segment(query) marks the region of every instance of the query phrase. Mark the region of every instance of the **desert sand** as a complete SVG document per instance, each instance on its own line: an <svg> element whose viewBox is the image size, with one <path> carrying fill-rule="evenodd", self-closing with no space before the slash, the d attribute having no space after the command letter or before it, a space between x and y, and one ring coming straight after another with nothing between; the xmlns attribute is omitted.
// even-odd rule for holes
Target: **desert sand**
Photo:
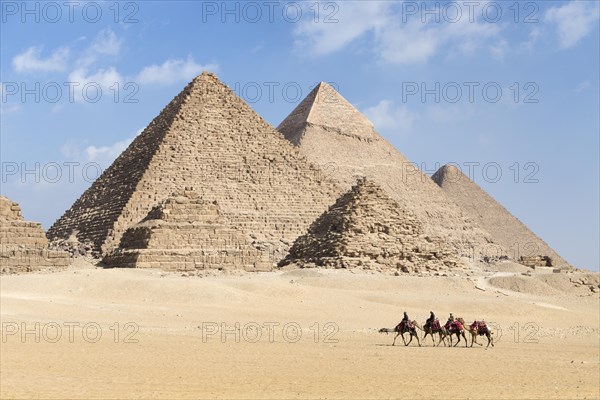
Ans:
<svg viewBox="0 0 600 400"><path fill-rule="evenodd" d="M324 398L382 399L386 398L561 399L600 398L599 297L586 286L569 282L575 278L597 279L597 275L538 273L522 275L530 269L511 263L474 267L473 271L441 276L389 275L367 271L306 269L259 273L212 272L209 276L194 276L139 269L101 269L83 263L64 271L1 276L1 309L2 331L0 381L2 398ZM483 317L494 327L495 347L433 347L430 338L419 348L414 340L408 348L400 340L392 347L393 335L379 334L378 328L395 326L404 311L422 323L432 309L443 322L451 312L469 322Z"/></svg>

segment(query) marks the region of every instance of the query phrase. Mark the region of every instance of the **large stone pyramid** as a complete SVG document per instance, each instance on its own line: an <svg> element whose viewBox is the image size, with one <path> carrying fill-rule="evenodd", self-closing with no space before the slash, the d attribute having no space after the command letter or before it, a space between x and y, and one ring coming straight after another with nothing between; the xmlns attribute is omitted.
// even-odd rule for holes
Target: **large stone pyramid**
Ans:
<svg viewBox="0 0 600 400"><path fill-rule="evenodd" d="M410 211L422 222L424 230L430 237L437 237L459 251L463 256L472 256L484 253L487 245L492 241L491 236L479 227L454 203L444 193L428 176L422 173L390 144L374 130L372 123L328 84L322 82L305 98L279 126L278 130L311 161L325 166L326 170L344 190L348 190L353 184L358 176L368 177L381 186L403 208Z"/></svg>
<svg viewBox="0 0 600 400"><path fill-rule="evenodd" d="M464 210L481 226L493 235L494 239L509 251L509 256L528 265L568 267L568 263L563 259L541 239L536 235L480 187L460 171L455 165L444 165L431 177L448 196ZM548 256L552 261L547 260Z"/></svg>
<svg viewBox="0 0 600 400"><path fill-rule="evenodd" d="M94 241L95 252L105 254L118 246L124 232L147 216L151 209L166 199L173 193L180 192L186 187L193 187L204 201L217 201L223 215L232 226L236 226L257 241L290 243L308 228L311 222L332 203L340 191L319 169L308 162L272 127L211 73L203 73L185 87L115 161L50 229L48 233L51 238L65 238L78 229L78 239Z"/></svg>
<svg viewBox="0 0 600 400"><path fill-rule="evenodd" d="M49 250L48 241L42 227L39 223L25 221L21 213L21 209L18 204L3 196L0 196L0 269L4 272L16 272L37 270L43 267L65 267L69 265L70 261L67 253L59 250Z"/></svg>
<svg viewBox="0 0 600 400"><path fill-rule="evenodd" d="M152 209L146 218L126 231L122 238L120 247L105 257L103 261L110 267L159 268L165 270L188 271L211 269L242 269L248 271L262 271L271 270L273 263L268 254L250 246L246 238L239 229L227 225L216 202L207 202L196 196L193 191L187 190L180 194L175 194Z"/></svg>
<svg viewBox="0 0 600 400"><path fill-rule="evenodd" d="M293 264L303 267L356 268L399 270L407 272L456 268L458 259L453 251L447 249L444 245L425 235L421 223L413 214L405 210L389 197L385 191L369 179L360 178L356 184L311 225L307 234L300 236L294 243L285 259L280 262L281 266Z"/></svg>

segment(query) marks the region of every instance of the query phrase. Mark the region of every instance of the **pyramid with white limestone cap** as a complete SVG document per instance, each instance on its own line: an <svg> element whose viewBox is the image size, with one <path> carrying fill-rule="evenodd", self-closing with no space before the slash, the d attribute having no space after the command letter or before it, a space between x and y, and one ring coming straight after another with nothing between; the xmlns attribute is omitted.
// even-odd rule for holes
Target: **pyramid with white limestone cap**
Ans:
<svg viewBox="0 0 600 400"><path fill-rule="evenodd" d="M278 130L312 162L325 166L328 174L345 190L349 190L358 177L367 177L380 186L403 208L411 212L422 224L425 233L431 237L435 237L453 247L463 255L470 256L484 252L487 245L494 240L490 234L476 225L471 218L452 201L445 194L429 177L421 172L379 134L374 129L373 124L334 89L329 84L321 83L301 102L279 126Z"/></svg>

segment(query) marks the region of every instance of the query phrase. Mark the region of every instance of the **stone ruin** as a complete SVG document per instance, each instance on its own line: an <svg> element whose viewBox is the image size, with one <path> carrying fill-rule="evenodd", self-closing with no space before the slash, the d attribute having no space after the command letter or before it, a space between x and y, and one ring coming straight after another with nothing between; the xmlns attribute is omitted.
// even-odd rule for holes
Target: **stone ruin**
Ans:
<svg viewBox="0 0 600 400"><path fill-rule="evenodd" d="M524 265L532 268L541 267L554 267L553 262L551 258L547 256L538 255L538 256L520 256L518 262Z"/></svg>
<svg viewBox="0 0 600 400"><path fill-rule="evenodd" d="M280 262L280 266L292 264L301 267L347 268L358 268L400 271L407 272L436 271L457 267L458 260L454 251L438 239L432 238L425 234L421 222L410 212L401 207L379 186L371 180L362 178L311 225L307 234L300 236L294 243L287 257Z"/></svg>
<svg viewBox="0 0 600 400"><path fill-rule="evenodd" d="M502 250L488 246L489 252L488 257L494 256L505 255L528 266L536 265L541 266L557 266L563 268L570 268L570 265L542 240L487 193L478 185L470 179L457 167L453 165L444 165L432 177L433 181L437 183L446 194L450 198L462 208L474 220L482 227L493 235L495 242L503 246Z"/></svg>
<svg viewBox="0 0 600 400"><path fill-rule="evenodd" d="M6 197L0 195L0 271L5 272L16 272L33 271L48 267L61 268L67 267L70 263L69 255L62 251L48 249L48 240L40 223L25 221L22 215L20 206Z"/></svg>
<svg viewBox="0 0 600 400"><path fill-rule="evenodd" d="M211 269L239 269L247 271L268 271L272 269L272 263L269 259L269 254L261 251L250 245L244 234L238 229L229 225L222 214L216 201L206 201L200 198L190 189L183 193L173 195L151 210L147 217L126 231L122 237L119 248L104 257L103 262L111 267L157 268L174 271L191 271Z"/></svg>

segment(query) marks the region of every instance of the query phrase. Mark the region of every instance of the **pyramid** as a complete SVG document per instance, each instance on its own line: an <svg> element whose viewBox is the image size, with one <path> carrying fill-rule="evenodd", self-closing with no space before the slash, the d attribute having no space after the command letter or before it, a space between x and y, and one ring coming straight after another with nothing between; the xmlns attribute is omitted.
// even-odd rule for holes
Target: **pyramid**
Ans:
<svg viewBox="0 0 600 400"><path fill-rule="evenodd" d="M403 208L413 213L422 224L425 233L431 237L436 237L452 246L462 255L471 257L479 253L492 241L492 237L478 226L426 175L422 173L389 143L375 131L371 122L328 84L320 83L292 112L277 128L293 144L311 161L321 165L343 190L348 190L359 176L368 177L378 184Z"/></svg>
<svg viewBox="0 0 600 400"><path fill-rule="evenodd" d="M188 271L211 269L242 269L248 271L270 270L272 266L267 255L250 246L242 232L236 228L228 226L216 202L208 202L196 196L193 191L188 190L180 194L175 194L152 209L146 218L126 231L122 238L120 247L103 258L103 262L112 267L159 268L163 270Z"/></svg>
<svg viewBox="0 0 600 400"><path fill-rule="evenodd" d="M444 165L431 177L442 189L446 194L450 198L464 210L482 227L492 234L495 240L509 251L510 257L532 267L539 266L546 266L569 267L568 263L562 258L541 239L536 235L480 187L460 171L455 165Z"/></svg>
<svg viewBox="0 0 600 400"><path fill-rule="evenodd" d="M145 218L152 208L186 187L193 187L204 201L217 201L223 215L231 225L241 229L253 241L274 246L287 246L313 222L341 192L319 169L308 162L275 130L238 97L213 74L204 72L187 85L161 112L113 163L48 231L50 238L66 238L75 230L80 241L89 240L93 242L95 253L105 255L118 247L125 231Z"/></svg>
<svg viewBox="0 0 600 400"><path fill-rule="evenodd" d="M445 248L444 243L436 241L424 234L422 224L412 213L402 208L378 185L369 179L359 178L357 183L311 225L307 234L300 236L293 244L288 255L280 262L281 266L295 264L302 267L351 268L361 267L369 269L400 270L407 272L431 270L440 270L457 267L458 259L452 249Z"/></svg>
<svg viewBox="0 0 600 400"><path fill-rule="evenodd" d="M62 251L48 249L48 241L42 228L39 223L25 221L21 213L21 209L18 204L3 196L0 196L0 271L5 272L14 272L39 270L43 267L67 267L70 262L68 254Z"/></svg>

